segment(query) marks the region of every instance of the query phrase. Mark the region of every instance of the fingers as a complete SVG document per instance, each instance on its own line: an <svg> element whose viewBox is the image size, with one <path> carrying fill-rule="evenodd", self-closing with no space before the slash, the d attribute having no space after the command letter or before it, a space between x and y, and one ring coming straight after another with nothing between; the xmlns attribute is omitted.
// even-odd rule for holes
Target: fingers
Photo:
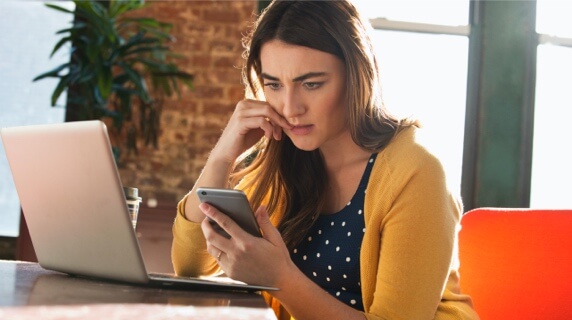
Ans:
<svg viewBox="0 0 572 320"><path fill-rule="evenodd" d="M221 263L221 260L225 254L225 252L224 251L209 243L207 243L207 251L210 255L216 259L219 264Z"/></svg>
<svg viewBox="0 0 572 320"><path fill-rule="evenodd" d="M255 214L258 224L263 234L264 238L274 244L278 244L282 239L282 238L279 232L276 228L271 222L269 218L268 212L265 206L261 206L256 210Z"/></svg>
<svg viewBox="0 0 572 320"><path fill-rule="evenodd" d="M202 226L207 241L212 243L217 247L226 252L229 247L229 238L235 238L240 239L247 233L239 227L232 219L207 203L201 203L198 208L204 213L207 218L203 221Z"/></svg>
<svg viewBox="0 0 572 320"><path fill-rule="evenodd" d="M207 243L207 251L211 256L215 258L220 266L221 259L226 252L222 249L224 240L228 241L227 238L220 234L215 228L213 224L209 218L205 218L201 224L202 229Z"/></svg>
<svg viewBox="0 0 572 320"><path fill-rule="evenodd" d="M207 244L207 252L216 259L219 266L223 267L222 263L234 260L232 257L236 255L237 248L245 248L244 244L249 241L248 237L253 237L240 228L235 222L226 215L207 203L200 203L199 208L206 216L201 225Z"/></svg>
<svg viewBox="0 0 572 320"><path fill-rule="evenodd" d="M246 150L254 145L264 136L268 139L273 139L280 140L283 136L283 130L292 128L288 121L266 102L253 100L243 100L237 103L235 110L232 115L215 147L211 152L211 156L220 158L226 162L233 163L236 158Z"/></svg>
<svg viewBox="0 0 572 320"><path fill-rule="evenodd" d="M270 105L267 102L254 100L242 100L237 105L237 110L242 113L244 118L256 118L260 128L264 130L267 137L281 138L282 128L290 129L292 125Z"/></svg>
<svg viewBox="0 0 572 320"><path fill-rule="evenodd" d="M281 136L281 133L280 134L276 134L277 131L281 132L282 130L281 127L272 124L268 118L256 117L258 118L253 118L255 123L255 127L257 127L264 131L264 135L269 139L275 138L276 140L280 140Z"/></svg>
<svg viewBox="0 0 572 320"><path fill-rule="evenodd" d="M278 283L276 270L285 270L285 266L289 266L291 261L289 253L277 229L271 224L266 208L262 206L256 210L255 215L262 232L264 238L255 237L242 230L239 226L233 223L226 224L225 220L230 218L205 202L199 206L207 217L202 224L207 242L207 252L217 260L218 265L227 276L240 281L270 285ZM212 219L221 225L228 233L232 235L232 239L227 239L216 233L208 219Z"/></svg>

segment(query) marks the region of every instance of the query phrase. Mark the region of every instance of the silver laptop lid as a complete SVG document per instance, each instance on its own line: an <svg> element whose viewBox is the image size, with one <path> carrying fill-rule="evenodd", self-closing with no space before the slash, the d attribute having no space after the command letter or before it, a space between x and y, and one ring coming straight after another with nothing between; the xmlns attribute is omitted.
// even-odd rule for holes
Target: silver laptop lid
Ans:
<svg viewBox="0 0 572 320"><path fill-rule="evenodd" d="M0 132L17 191L39 263L43 268L69 273L125 281L145 283L148 279L140 249L130 220L120 180L112 153L105 124L100 120L4 128Z"/></svg>

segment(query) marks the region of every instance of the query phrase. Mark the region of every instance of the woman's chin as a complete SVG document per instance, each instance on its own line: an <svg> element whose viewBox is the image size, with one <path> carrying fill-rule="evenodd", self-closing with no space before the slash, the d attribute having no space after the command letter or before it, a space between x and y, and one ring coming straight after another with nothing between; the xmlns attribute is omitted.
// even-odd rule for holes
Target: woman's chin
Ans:
<svg viewBox="0 0 572 320"><path fill-rule="evenodd" d="M291 137L291 140L295 147L301 150L306 151L313 151L319 148L314 142L308 141L303 141L302 139L298 139L294 138L293 140Z"/></svg>

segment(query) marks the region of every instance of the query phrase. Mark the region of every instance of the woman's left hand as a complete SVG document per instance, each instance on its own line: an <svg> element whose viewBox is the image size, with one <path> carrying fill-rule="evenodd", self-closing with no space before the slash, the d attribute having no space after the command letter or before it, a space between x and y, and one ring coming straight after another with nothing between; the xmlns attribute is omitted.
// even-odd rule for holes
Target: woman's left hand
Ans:
<svg viewBox="0 0 572 320"><path fill-rule="evenodd" d="M294 266L287 248L279 232L271 223L266 209L263 205L257 209L255 215L263 235L262 238L253 236L245 231L226 215L206 203L202 203L198 206L207 217L202 223L202 229L206 239L208 252L217 259L219 265L229 278L252 284L279 287L282 281L287 281L289 272ZM230 240L215 231L208 218L213 220L230 235Z"/></svg>

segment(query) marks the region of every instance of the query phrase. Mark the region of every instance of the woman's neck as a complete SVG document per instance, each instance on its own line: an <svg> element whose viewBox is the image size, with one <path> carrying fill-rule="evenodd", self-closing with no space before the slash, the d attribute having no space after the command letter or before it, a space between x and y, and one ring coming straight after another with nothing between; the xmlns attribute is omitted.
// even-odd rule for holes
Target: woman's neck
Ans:
<svg viewBox="0 0 572 320"><path fill-rule="evenodd" d="M324 160L325 168L330 176L330 172L338 172L344 169L344 167L349 166L353 164L362 162L367 160L372 153L357 145L353 140L348 130L346 134L340 136L335 140L329 142L321 147L320 146L320 151Z"/></svg>

